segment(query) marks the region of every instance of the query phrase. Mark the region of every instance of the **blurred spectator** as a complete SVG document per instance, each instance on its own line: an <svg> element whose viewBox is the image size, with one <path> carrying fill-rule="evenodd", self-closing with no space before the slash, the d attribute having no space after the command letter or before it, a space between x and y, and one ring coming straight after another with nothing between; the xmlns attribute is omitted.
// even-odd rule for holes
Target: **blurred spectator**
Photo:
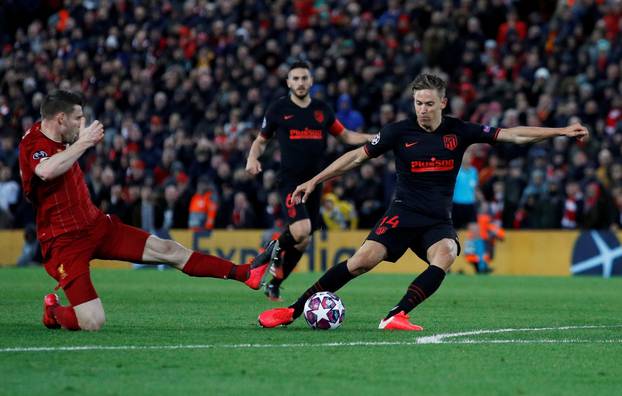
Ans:
<svg viewBox="0 0 622 396"><path fill-rule="evenodd" d="M303 58L317 65L312 95L337 104L340 120L349 127L375 130L408 114L413 106L407 82L422 70L434 72L457 84L448 87L449 113L498 128L521 124L557 127L578 120L590 126L593 138L585 144L562 138L536 145L546 154L528 157L527 148L499 145L491 152L508 164L507 170L486 152L482 162L480 186L485 199L502 207L504 226L511 227L521 203L529 200L523 175L542 170L546 195L552 187L565 192L568 180L577 181L583 190L595 179L600 182L604 196L614 197L613 190L622 184L622 125L620 5L614 0L537 3L498 0L414 1L313 1L295 2L258 0L227 2L225 7L206 2L59 2L57 9L35 1L28 16L0 26L0 161L11 171L8 180L18 180L17 145L22 134L38 117L42 96L55 86L82 91L86 97L85 116L105 122L106 139L80 161L95 203L105 210L135 206L131 185L159 188L175 183L180 200L188 204L201 176L208 176L221 199L214 227L231 227L235 193L243 191L256 215L251 226L261 227L272 221L267 209L271 188L234 177L247 155L248 145L259 129L266 104L286 93L283 79L286 61ZM374 177L363 182L378 196L356 199L358 180L347 175L335 184L361 215L361 227L369 227L369 202L380 201L380 213L393 191L395 176L390 156L373 161ZM13 206L14 226L24 226L33 215L21 195ZM267 152L263 170L278 169L279 151ZM326 157L334 160L342 151L338 144ZM181 171L189 178L187 182L177 180Z"/></svg>
<svg viewBox="0 0 622 396"><path fill-rule="evenodd" d="M502 23L499 27L497 38L498 45L503 45L509 41L520 41L524 40L527 34L527 27L526 23L520 20L516 11L512 9L507 15L506 22Z"/></svg>
<svg viewBox="0 0 622 396"><path fill-rule="evenodd" d="M530 179L527 185L524 189L520 201L520 205L524 204L529 196L533 197L538 201L542 200L545 196L547 191L547 185L544 172L538 169L532 171Z"/></svg>
<svg viewBox="0 0 622 396"><path fill-rule="evenodd" d="M128 208L124 194L123 188L121 184L114 184L111 189L110 199L107 214L115 215L122 219L125 219L127 214Z"/></svg>
<svg viewBox="0 0 622 396"><path fill-rule="evenodd" d="M145 164L143 160L137 159L135 158L130 161L130 166L127 171L126 178L126 183L131 184L145 184Z"/></svg>
<svg viewBox="0 0 622 396"><path fill-rule="evenodd" d="M565 193L564 210L561 222L562 229L576 229L581 224L583 211L583 195L577 182L571 181L565 185Z"/></svg>
<svg viewBox="0 0 622 396"><path fill-rule="evenodd" d="M103 170L101 164L97 162L92 165L91 170L86 176L86 181L89 192L93 201L96 206L100 206L102 199L103 193L102 195L103 185L102 176Z"/></svg>
<svg viewBox="0 0 622 396"><path fill-rule="evenodd" d="M353 205L349 202L340 200L335 194L331 193L323 194L322 201L322 205L320 209L320 213L323 221L327 229L332 230L340 230L357 229L358 219L356 211Z"/></svg>
<svg viewBox="0 0 622 396"><path fill-rule="evenodd" d="M247 198L246 194L242 192L237 192L234 197L234 203L233 210L231 214L231 227L236 229L251 228L255 225L255 214Z"/></svg>
<svg viewBox="0 0 622 396"><path fill-rule="evenodd" d="M465 255L465 260L474 266L476 273L481 274L486 274L492 272L491 264L494 256L495 245L497 241L503 241L505 236L505 230L500 225L490 214L490 208L483 204L480 211L477 216L477 221L469 223L468 225L464 251Z"/></svg>
<svg viewBox="0 0 622 396"><path fill-rule="evenodd" d="M19 184L15 180L11 180L11 171L9 167L0 162L0 229L5 228L11 228L14 220L14 216L13 207L18 203L20 190Z"/></svg>
<svg viewBox="0 0 622 396"><path fill-rule="evenodd" d="M263 226L267 228L275 228L278 223L282 224L284 219L283 208L279 194L277 191L271 191L268 195L265 206L264 211L264 217Z"/></svg>
<svg viewBox="0 0 622 396"><path fill-rule="evenodd" d="M603 186L607 187L611 186L611 178L610 171L613 161L613 157L610 150L603 148L598 154L598 167L596 170L596 176L597 178Z"/></svg>
<svg viewBox="0 0 622 396"><path fill-rule="evenodd" d="M558 227L558 218L561 214L562 207L561 198L556 183L547 183L544 172L539 169L533 169L529 182L523 191L517 212L514 221L514 228L535 228ZM555 185L550 189L549 184Z"/></svg>
<svg viewBox="0 0 622 396"><path fill-rule="evenodd" d="M175 185L177 188L177 205L179 212L177 216L176 221L174 224L174 228L187 228L189 223L189 209L191 200L193 195L193 191L191 191L188 176L182 171L177 171L175 178Z"/></svg>
<svg viewBox="0 0 622 396"><path fill-rule="evenodd" d="M508 228L513 226L516 213L520 206L521 199L526 183L522 171L522 161L515 159L510 162L508 177L504 181L504 192L503 215L503 227Z"/></svg>
<svg viewBox="0 0 622 396"><path fill-rule="evenodd" d="M172 176L174 171L173 166L175 160L176 154L175 150L172 148L165 148L163 152L160 160L154 171L154 177L156 185L161 185Z"/></svg>
<svg viewBox="0 0 622 396"><path fill-rule="evenodd" d="M177 185L171 183L164 187L164 193L159 204L163 209L163 214L164 218L162 227L166 229L179 228L186 228L188 223L188 209L189 205L183 203L180 199L180 192Z"/></svg>
<svg viewBox="0 0 622 396"><path fill-rule="evenodd" d="M613 196L615 216L614 220L614 224L618 229L622 229L622 185L621 187L617 187L613 189Z"/></svg>
<svg viewBox="0 0 622 396"><path fill-rule="evenodd" d="M188 227L194 231L213 230L215 223L216 214L218 207L218 201L214 187L210 182L209 178L205 177L201 177L198 182L197 189L190 202L189 213Z"/></svg>
<svg viewBox="0 0 622 396"><path fill-rule="evenodd" d="M615 210L612 204L608 191L604 189L602 185L598 182L592 182L586 186L585 202L584 206L582 227L588 229L607 229L611 227L615 221L614 216Z"/></svg>
<svg viewBox="0 0 622 396"><path fill-rule="evenodd" d="M347 129L355 131L362 131L364 126L364 120L362 114L358 111L352 108L352 101L349 95L344 93L339 96L337 103L337 110L336 115L339 120Z"/></svg>
<svg viewBox="0 0 622 396"><path fill-rule="evenodd" d="M126 202L127 204L125 216L122 219L124 223L140 228L141 228L141 186L137 184L133 184L127 187L127 193Z"/></svg>
<svg viewBox="0 0 622 396"><path fill-rule="evenodd" d="M140 152L140 157L146 169L154 169L158 163L160 158L162 154L161 149L156 146L153 138L150 134L144 138L142 150Z"/></svg>
<svg viewBox="0 0 622 396"><path fill-rule="evenodd" d="M101 174L101 184L98 195L94 195L94 203L107 213L110 207L111 195L112 188L115 183L115 179L116 177L113 168L110 166L106 166L103 170Z"/></svg>
<svg viewBox="0 0 622 396"><path fill-rule="evenodd" d="M491 153L487 159L487 164L478 172L479 184L480 188L485 189L484 194L491 192L492 185L495 181L501 180L505 177L506 171L503 165L503 162L496 153Z"/></svg>
<svg viewBox="0 0 622 396"><path fill-rule="evenodd" d="M539 210L539 216L536 228L552 229L561 228L561 222L564 211L564 198L560 183L556 182L549 182L547 185L547 191L541 197L540 201L538 202Z"/></svg>
<svg viewBox="0 0 622 396"><path fill-rule="evenodd" d="M17 166L18 152L16 143L14 137L10 135L0 135L0 163L7 167L11 170ZM2 124L0 122L0 127Z"/></svg>
<svg viewBox="0 0 622 396"><path fill-rule="evenodd" d="M457 176L453 198L453 209L452 218L455 229L463 229L470 223L476 222L477 210L477 203L478 171L471 163L473 150L469 149L464 154L462 163Z"/></svg>
<svg viewBox="0 0 622 396"><path fill-rule="evenodd" d="M34 225L30 224L24 228L24 245L20 256L17 261L16 265L19 267L23 267L33 265L40 265L43 261L42 257L41 250L36 234L36 229Z"/></svg>

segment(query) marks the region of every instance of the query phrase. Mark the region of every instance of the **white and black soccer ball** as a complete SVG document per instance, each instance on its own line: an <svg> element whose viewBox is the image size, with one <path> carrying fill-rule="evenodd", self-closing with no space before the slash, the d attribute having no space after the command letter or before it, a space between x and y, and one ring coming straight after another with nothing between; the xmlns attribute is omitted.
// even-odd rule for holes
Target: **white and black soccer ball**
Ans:
<svg viewBox="0 0 622 396"><path fill-rule="evenodd" d="M330 292L318 292L309 297L305 304L303 314L307 323L312 329L331 330L338 328L343 323L345 312L345 308L340 298L336 295Z"/></svg>

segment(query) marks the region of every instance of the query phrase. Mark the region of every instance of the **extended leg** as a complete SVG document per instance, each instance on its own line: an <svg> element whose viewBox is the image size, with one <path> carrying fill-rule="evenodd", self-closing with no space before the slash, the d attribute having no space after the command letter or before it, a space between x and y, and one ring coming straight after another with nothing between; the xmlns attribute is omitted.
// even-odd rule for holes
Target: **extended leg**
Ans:
<svg viewBox="0 0 622 396"><path fill-rule="evenodd" d="M177 242L172 240L164 240L152 235L146 241L142 258L143 262L155 262L166 263L180 270L190 276L203 277L210 277L224 279L233 279L245 283L253 289L260 289L262 279L268 268L268 263L258 263L254 262L246 264L238 265L215 256L199 253L186 248Z"/></svg>
<svg viewBox="0 0 622 396"><path fill-rule="evenodd" d="M407 314L413 309L433 294L440 286L445 277L446 273L454 262L457 255L457 245L454 239L445 238L430 246L427 253L430 264L427 269L420 274L410 285L406 293L394 308L389 312L385 318L380 324L380 329L409 330L420 330L423 328L414 328L409 326ZM393 319L395 315L400 315L400 317ZM406 328L401 328L402 323Z"/></svg>
<svg viewBox="0 0 622 396"><path fill-rule="evenodd" d="M357 276L367 272L372 269L386 257L387 252L385 246L375 241L367 240L351 258L331 268L314 284L301 295L295 303L286 308L277 308L265 311L258 318L261 325L268 328L289 324L294 320L301 315L306 301L310 296L319 291L326 291L335 292Z"/></svg>

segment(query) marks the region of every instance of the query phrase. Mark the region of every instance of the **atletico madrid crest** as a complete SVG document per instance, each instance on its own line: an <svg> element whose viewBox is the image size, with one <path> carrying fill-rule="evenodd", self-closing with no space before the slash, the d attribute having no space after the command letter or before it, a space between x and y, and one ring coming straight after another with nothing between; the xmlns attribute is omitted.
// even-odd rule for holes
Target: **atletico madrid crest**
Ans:
<svg viewBox="0 0 622 396"><path fill-rule="evenodd" d="M323 111L319 110L317 110L314 112L314 116L315 120L319 123L322 123L324 120L324 115Z"/></svg>
<svg viewBox="0 0 622 396"><path fill-rule="evenodd" d="M375 232L377 235L381 235L385 234L388 230L388 227L384 226L380 226L376 228Z"/></svg>
<svg viewBox="0 0 622 396"><path fill-rule="evenodd" d="M297 213L297 212L296 208L292 206L293 207L288 208L288 216L291 218L295 218Z"/></svg>
<svg viewBox="0 0 622 396"><path fill-rule="evenodd" d="M447 135L443 136L443 139L444 147L449 150L453 150L457 148L458 142L457 136L454 134L449 134L451 135Z"/></svg>

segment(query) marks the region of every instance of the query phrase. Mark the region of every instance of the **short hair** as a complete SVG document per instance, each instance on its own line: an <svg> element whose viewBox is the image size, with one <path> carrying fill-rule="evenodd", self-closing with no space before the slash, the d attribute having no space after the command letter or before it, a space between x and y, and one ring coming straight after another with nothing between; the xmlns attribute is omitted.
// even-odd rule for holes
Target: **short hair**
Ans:
<svg viewBox="0 0 622 396"><path fill-rule="evenodd" d="M413 93L419 90L437 90L441 98L445 96L445 93L447 85L446 81L438 76L431 74L422 73L416 77L413 81L411 85Z"/></svg>
<svg viewBox="0 0 622 396"><path fill-rule="evenodd" d="M311 71L311 66L309 62L302 60L297 60L292 63L291 63L289 68L288 73L292 71L293 69L302 68Z"/></svg>
<svg viewBox="0 0 622 396"><path fill-rule="evenodd" d="M47 95L44 99L41 105L40 110L42 118L48 119L61 112L68 114L72 112L75 105L84 106L84 100L82 95L78 93L66 90L55 90Z"/></svg>

